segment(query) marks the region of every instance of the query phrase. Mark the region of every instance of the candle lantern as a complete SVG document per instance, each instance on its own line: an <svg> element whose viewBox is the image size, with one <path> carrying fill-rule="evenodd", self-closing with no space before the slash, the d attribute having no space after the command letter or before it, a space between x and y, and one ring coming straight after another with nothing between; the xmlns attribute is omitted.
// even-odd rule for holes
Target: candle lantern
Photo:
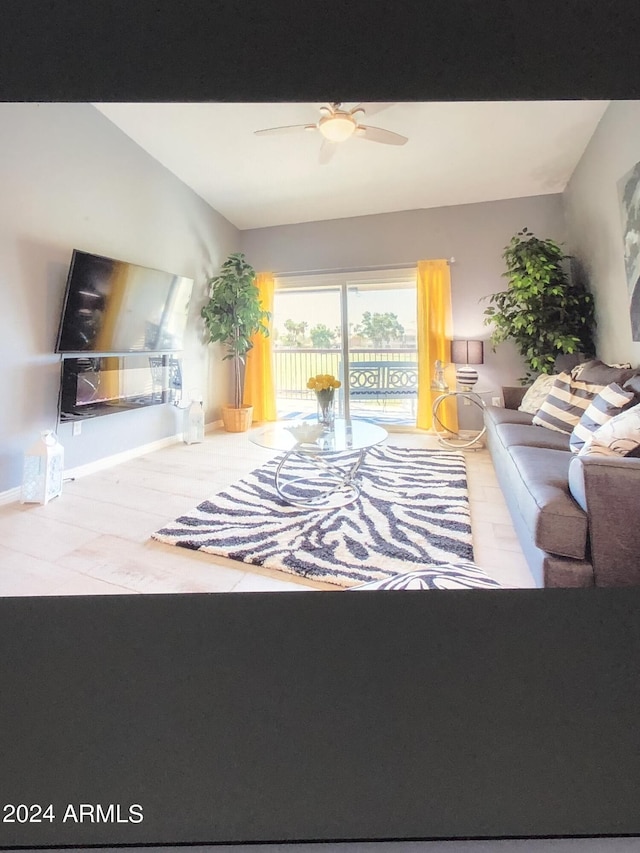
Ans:
<svg viewBox="0 0 640 853"><path fill-rule="evenodd" d="M64 448L59 442L55 433L51 430L42 431L39 440L26 452L24 457L23 478L21 496L21 503L38 503L45 504L51 499L60 495L62 491L64 460Z"/></svg>

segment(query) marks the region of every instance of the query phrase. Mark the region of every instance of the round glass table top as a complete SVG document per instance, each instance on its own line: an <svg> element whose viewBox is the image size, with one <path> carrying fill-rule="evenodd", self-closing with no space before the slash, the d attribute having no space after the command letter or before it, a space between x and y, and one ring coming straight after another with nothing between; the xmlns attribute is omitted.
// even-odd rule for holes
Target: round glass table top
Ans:
<svg viewBox="0 0 640 853"><path fill-rule="evenodd" d="M324 427L315 423L295 421L274 423L248 436L252 442L263 447L280 451L290 451L295 449L301 452L318 453L337 453L369 448L384 441L388 435L386 430L381 427L363 420L352 420L336 419L333 428Z"/></svg>

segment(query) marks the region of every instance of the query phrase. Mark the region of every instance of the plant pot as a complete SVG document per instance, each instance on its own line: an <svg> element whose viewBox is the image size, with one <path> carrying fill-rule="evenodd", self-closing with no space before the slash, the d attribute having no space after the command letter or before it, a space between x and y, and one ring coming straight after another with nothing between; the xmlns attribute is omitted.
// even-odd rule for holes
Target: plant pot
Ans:
<svg viewBox="0 0 640 853"><path fill-rule="evenodd" d="M245 432L250 428L252 421L253 407L248 405L244 405L238 408L226 404L222 406L222 412L223 424L226 431L233 432Z"/></svg>

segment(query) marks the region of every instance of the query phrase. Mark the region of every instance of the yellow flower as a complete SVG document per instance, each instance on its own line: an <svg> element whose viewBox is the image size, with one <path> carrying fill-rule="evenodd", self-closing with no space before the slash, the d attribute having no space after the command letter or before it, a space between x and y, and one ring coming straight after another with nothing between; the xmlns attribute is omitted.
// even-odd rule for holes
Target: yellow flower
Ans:
<svg viewBox="0 0 640 853"><path fill-rule="evenodd" d="M341 387L341 382L332 375L330 374L317 374L317 375L309 378L307 382L307 388L317 392Z"/></svg>

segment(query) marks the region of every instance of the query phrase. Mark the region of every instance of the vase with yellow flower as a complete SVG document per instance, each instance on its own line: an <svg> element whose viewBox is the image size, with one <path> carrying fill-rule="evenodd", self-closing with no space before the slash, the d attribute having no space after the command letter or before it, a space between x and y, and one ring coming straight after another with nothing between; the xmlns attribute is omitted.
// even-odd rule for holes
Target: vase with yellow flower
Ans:
<svg viewBox="0 0 640 853"><path fill-rule="evenodd" d="M307 388L314 391L317 399L317 413L318 423L328 428L333 428L335 417L335 390L341 386L341 382L332 375L328 374L319 374L309 378L307 384Z"/></svg>

